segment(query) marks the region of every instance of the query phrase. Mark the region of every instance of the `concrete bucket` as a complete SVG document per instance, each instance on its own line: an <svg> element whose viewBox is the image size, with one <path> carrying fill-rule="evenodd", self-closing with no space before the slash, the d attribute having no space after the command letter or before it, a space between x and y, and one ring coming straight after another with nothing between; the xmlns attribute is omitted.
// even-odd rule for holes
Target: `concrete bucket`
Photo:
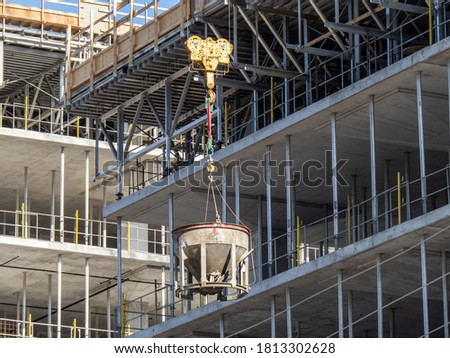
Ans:
<svg viewBox="0 0 450 358"><path fill-rule="evenodd" d="M196 223L177 228L173 232L175 245L174 250L180 262L180 278L177 295L190 300L195 292L205 295L218 295L218 300L225 300L239 297L248 292L249 287L248 270L248 263L250 230L244 226L226 223ZM185 274L185 267L189 272L186 278Z"/></svg>

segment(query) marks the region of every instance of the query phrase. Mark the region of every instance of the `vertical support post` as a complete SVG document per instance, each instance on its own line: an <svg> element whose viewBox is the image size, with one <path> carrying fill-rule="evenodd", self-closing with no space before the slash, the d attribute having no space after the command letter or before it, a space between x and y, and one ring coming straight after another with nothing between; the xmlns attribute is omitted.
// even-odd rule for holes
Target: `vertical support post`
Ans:
<svg viewBox="0 0 450 358"><path fill-rule="evenodd" d="M337 250L339 246L339 219L338 215L339 210L338 205L338 193L337 170L337 153L336 118L336 113L332 113L331 120L331 129L332 151L332 178L333 200L333 230L335 245L335 249Z"/></svg>
<svg viewBox="0 0 450 358"><path fill-rule="evenodd" d="M292 256L293 248L293 241L292 237L293 225L293 216L292 199L293 195L292 180L292 166L293 164L291 158L291 136L287 135L285 138L285 159L286 163L285 174L286 198L286 216L287 248L288 268L294 267L294 257Z"/></svg>
<svg viewBox="0 0 450 358"><path fill-rule="evenodd" d="M28 167L24 167L24 215L23 219L24 223L24 233L23 238L28 238L29 236L28 228L29 224L29 209L28 205L29 201L29 184L28 171Z"/></svg>
<svg viewBox="0 0 450 358"><path fill-rule="evenodd" d="M382 288L382 281L381 260L381 255L377 254L376 258L376 262L377 284L377 311L378 333L378 338L383 338L383 309Z"/></svg>
<svg viewBox="0 0 450 358"><path fill-rule="evenodd" d="M220 332L219 333L220 338L225 338L225 314L220 314L219 329Z"/></svg>
<svg viewBox="0 0 450 358"><path fill-rule="evenodd" d="M240 223L240 163L238 160L233 168L234 172L234 178L235 198L235 223L238 224Z"/></svg>
<svg viewBox="0 0 450 358"><path fill-rule="evenodd" d="M89 333L90 321L89 323L90 312L90 308L89 287L89 258L86 258L85 261L85 338L89 338L90 334Z"/></svg>
<svg viewBox="0 0 450 358"><path fill-rule="evenodd" d="M342 284L343 276L343 270L341 269L339 270L338 271L338 287L337 285L338 293L338 324L339 338L344 338L344 317L343 296L343 282Z"/></svg>
<svg viewBox="0 0 450 358"><path fill-rule="evenodd" d="M356 205L357 201L357 175L352 175L352 185L351 189L352 193L351 195L352 217L352 243L354 243L359 240L358 239L358 235L359 225L358 221L359 211L359 207L360 206Z"/></svg>
<svg viewBox="0 0 450 358"><path fill-rule="evenodd" d="M122 338L123 327L122 324L122 294L123 296L122 289L122 217L117 217L116 222L117 230L116 228L117 234L117 293L117 300L116 331L117 337Z"/></svg>
<svg viewBox="0 0 450 358"><path fill-rule="evenodd" d="M21 332L21 327L22 323L20 322L21 320L21 313L20 306L21 308L20 300L20 296L21 298L20 292L17 292L16 297L16 314L17 328L16 332L17 336L20 336Z"/></svg>
<svg viewBox="0 0 450 358"><path fill-rule="evenodd" d="M410 185L410 153L405 151L404 156L404 160L405 180L405 191L406 211L406 220L410 220L411 218L411 206ZM450 152L449 155L450 157Z"/></svg>
<svg viewBox="0 0 450 358"><path fill-rule="evenodd" d="M166 140L165 148L164 171L165 176L170 174L170 163L171 143L170 141L172 129L171 127L172 121L172 85L170 81L166 81L165 86L165 142Z"/></svg>
<svg viewBox="0 0 450 358"><path fill-rule="evenodd" d="M64 205L65 199L64 201L65 192L64 194L65 186L65 154L64 147L61 147L60 168L60 219L59 217L60 225L59 224L60 232L60 242L64 242Z"/></svg>
<svg viewBox="0 0 450 358"><path fill-rule="evenodd" d="M170 267L170 316L173 317L175 316L174 309L175 309L174 305L175 299L175 265L174 244L173 240L174 220L174 212L173 193L170 193L168 201L169 221L169 245Z"/></svg>
<svg viewBox="0 0 450 358"><path fill-rule="evenodd" d="M389 197L390 195L389 190L390 186L389 177L390 172L389 167L389 160L385 160L384 163L384 212L385 230L390 227L390 211L391 209L389 203Z"/></svg>
<svg viewBox="0 0 450 358"><path fill-rule="evenodd" d="M106 218L103 218L102 229L102 245L105 249L107 246L107 225ZM103 208L105 208L107 203L106 198L106 185L104 185L103 188Z"/></svg>
<svg viewBox="0 0 450 358"><path fill-rule="evenodd" d="M4 81L4 42L2 38L0 41L0 87L3 87ZM2 114L0 111L0 128L1 126L1 120Z"/></svg>
<svg viewBox="0 0 450 358"><path fill-rule="evenodd" d="M19 191L20 190L16 189L16 201L15 220L15 237L19 237L19 233L20 221L20 199Z"/></svg>
<svg viewBox="0 0 450 358"><path fill-rule="evenodd" d="M237 5L233 4L233 48L234 62L238 63L239 62L238 57L238 18Z"/></svg>
<svg viewBox="0 0 450 358"><path fill-rule="evenodd" d="M23 278L22 297L22 337L25 337L26 331L25 323L27 320L26 312L27 308L27 289L26 272L23 272Z"/></svg>
<svg viewBox="0 0 450 358"><path fill-rule="evenodd" d="M291 299L291 288L287 287L285 291L286 295L286 310L287 338L292 338L292 315L291 308L292 304Z"/></svg>
<svg viewBox="0 0 450 358"><path fill-rule="evenodd" d="M221 214L222 222L227 222L227 167L223 165L222 180L221 188L222 194L222 205Z"/></svg>
<svg viewBox="0 0 450 358"><path fill-rule="evenodd" d="M427 270L426 261L426 245L425 238L423 238L420 243L421 261L421 268L422 290L423 312L424 338L429 338L429 325L428 302Z"/></svg>
<svg viewBox="0 0 450 358"><path fill-rule="evenodd" d="M273 77L270 77L270 123L273 123L274 121L274 81Z"/></svg>
<svg viewBox="0 0 450 358"><path fill-rule="evenodd" d="M166 285L165 270L165 266L162 266L161 269L161 321L165 323L166 317ZM162 225L161 228L161 253L162 255L166 255L166 230L164 225Z"/></svg>
<svg viewBox="0 0 450 358"><path fill-rule="evenodd" d="M268 255L267 253L268 261L268 274L270 278L273 273L273 252L272 229L272 210L271 206L272 202L271 197L271 145L266 146L265 161L265 173L266 195L266 204L267 226L267 247Z"/></svg>
<svg viewBox="0 0 450 358"><path fill-rule="evenodd" d="M217 102L216 128L217 126L216 136L216 140L220 147L223 142L222 126L223 120L223 85L217 83L216 87L217 99L216 104Z"/></svg>
<svg viewBox="0 0 450 358"><path fill-rule="evenodd" d="M274 295L272 296L271 297L271 338L276 338L276 296Z"/></svg>
<svg viewBox="0 0 450 358"><path fill-rule="evenodd" d="M61 338L61 327L62 321L61 322L62 301L62 255L60 254L58 255L57 272L57 338Z"/></svg>
<svg viewBox="0 0 450 358"><path fill-rule="evenodd" d="M50 241L55 241L55 196L56 176L56 170L52 170L51 173L51 196L50 225Z"/></svg>
<svg viewBox="0 0 450 358"><path fill-rule="evenodd" d="M401 173L399 172L397 172L397 207L398 205L397 214L397 223L400 224L401 224L402 220L401 208L402 204L401 189Z"/></svg>
<svg viewBox="0 0 450 358"><path fill-rule="evenodd" d="M116 197L117 195L117 200L121 200L123 193L123 185L124 163L124 126L123 109L124 108L120 107L117 114L117 145L118 177L117 176L118 183L118 187Z"/></svg>
<svg viewBox="0 0 450 358"><path fill-rule="evenodd" d="M443 249L441 256L441 260L442 282L442 289L443 311L444 334L444 338L449 338L449 308L448 301L447 274L447 252Z"/></svg>
<svg viewBox="0 0 450 358"><path fill-rule="evenodd" d="M110 289L109 287L106 293L107 293L107 302L106 313L106 317L107 323L106 321L107 327L107 337L110 338L111 338L111 298Z"/></svg>
<svg viewBox="0 0 450 358"><path fill-rule="evenodd" d="M262 248L263 230L263 199L262 195L258 195L258 201L257 208L258 212L257 225L258 229L257 242L257 263L258 281L262 281L263 279L262 269L263 261L263 257L262 253L263 247Z"/></svg>
<svg viewBox="0 0 450 358"><path fill-rule="evenodd" d="M48 274L48 293L47 312L47 338L52 338L52 289L52 275Z"/></svg>
<svg viewBox="0 0 450 358"><path fill-rule="evenodd" d="M395 338L396 334L395 333L395 308L390 308L389 311L389 318L390 334L390 338Z"/></svg>
<svg viewBox="0 0 450 358"><path fill-rule="evenodd" d="M419 70L416 74L416 80L417 102L418 124L419 148L420 166L421 188L422 212L424 215L427 211L427 194L426 179L425 156L424 140L423 121L422 93L422 82L421 73Z"/></svg>
<svg viewBox="0 0 450 358"><path fill-rule="evenodd" d="M348 303L348 338L353 338L353 290L349 290L348 293L347 299Z"/></svg>
<svg viewBox="0 0 450 358"><path fill-rule="evenodd" d="M89 151L86 151L85 154L85 223L84 227L85 241L85 245L92 245L89 235Z"/></svg>
<svg viewBox="0 0 450 358"><path fill-rule="evenodd" d="M441 8L441 4L444 2L440 0L433 0L434 10L435 24L436 42L440 41L442 38L442 24L441 26L442 21L441 19L442 15Z"/></svg>
<svg viewBox="0 0 450 358"><path fill-rule="evenodd" d="M298 267L302 262L302 253L305 256L302 252L301 239L301 223L300 216L297 216L296 219L296 239L297 265ZM307 253L308 249L305 244L305 250Z"/></svg>
<svg viewBox="0 0 450 358"><path fill-rule="evenodd" d="M373 95L369 95L369 111L370 133L370 152L371 174L371 193L372 215L372 221L373 233L378 233L378 203L376 183L376 153L375 130L375 100Z"/></svg>

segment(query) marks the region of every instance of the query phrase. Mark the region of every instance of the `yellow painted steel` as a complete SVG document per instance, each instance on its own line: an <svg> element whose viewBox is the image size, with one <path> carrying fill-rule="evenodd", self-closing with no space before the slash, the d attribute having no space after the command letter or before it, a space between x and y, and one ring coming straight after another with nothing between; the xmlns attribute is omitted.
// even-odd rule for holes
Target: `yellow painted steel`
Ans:
<svg viewBox="0 0 450 358"><path fill-rule="evenodd" d="M34 333L34 329L32 319L32 315L33 314L29 313L28 320L28 337L33 337Z"/></svg>
<svg viewBox="0 0 450 358"><path fill-rule="evenodd" d="M432 45L433 41L433 2L434 1L430 0L428 2L428 6L429 24L429 45Z"/></svg>
<svg viewBox="0 0 450 358"><path fill-rule="evenodd" d="M77 338L77 322L75 317L73 320L73 329L72 338Z"/></svg>
<svg viewBox="0 0 450 358"><path fill-rule="evenodd" d="M25 237L25 207L23 202L21 205L21 236L23 240Z"/></svg>
<svg viewBox="0 0 450 358"><path fill-rule="evenodd" d="M400 172L397 172L397 198L398 208L397 213L398 211L398 224L401 224L402 220L401 207L401 176Z"/></svg>
<svg viewBox="0 0 450 358"><path fill-rule="evenodd" d="M78 115L76 118L76 137L79 138L80 138L80 118Z"/></svg>
<svg viewBox="0 0 450 358"><path fill-rule="evenodd" d="M297 232L297 265L300 265L301 263L301 227L300 216L297 216L297 220L296 225L297 229L296 234Z"/></svg>
<svg viewBox="0 0 450 358"><path fill-rule="evenodd" d="M127 223L127 246L129 253L131 250L131 223L129 220Z"/></svg>
<svg viewBox="0 0 450 358"><path fill-rule="evenodd" d="M126 335L129 336L131 335L131 326L129 323L127 326L127 331Z"/></svg>
<svg viewBox="0 0 450 358"><path fill-rule="evenodd" d="M270 115L271 123L275 122L274 121L274 81L272 76L270 79Z"/></svg>
<svg viewBox="0 0 450 358"><path fill-rule="evenodd" d="M228 105L228 101L225 101L224 113L225 121L225 146L227 146L229 142L228 139Z"/></svg>
<svg viewBox="0 0 450 358"><path fill-rule="evenodd" d="M25 122L24 125L26 132L28 129L28 115L29 101L29 97L27 96L25 96L25 105L24 122Z"/></svg>
<svg viewBox="0 0 450 358"><path fill-rule="evenodd" d="M77 246L79 242L78 238L79 236L79 215L78 208L75 212L75 243Z"/></svg>

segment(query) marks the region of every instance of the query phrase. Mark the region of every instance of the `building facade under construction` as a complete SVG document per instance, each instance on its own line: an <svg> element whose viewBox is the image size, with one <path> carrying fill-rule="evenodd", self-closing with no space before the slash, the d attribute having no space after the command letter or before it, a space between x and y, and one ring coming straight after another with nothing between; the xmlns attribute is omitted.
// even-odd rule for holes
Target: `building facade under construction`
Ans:
<svg viewBox="0 0 450 358"><path fill-rule="evenodd" d="M450 245L450 2L441 0L282 0L165 0L142 3L134 0L75 0L1 1L0 49L0 149L3 172L0 177L0 337L300 337L449 337L448 260Z"/></svg>

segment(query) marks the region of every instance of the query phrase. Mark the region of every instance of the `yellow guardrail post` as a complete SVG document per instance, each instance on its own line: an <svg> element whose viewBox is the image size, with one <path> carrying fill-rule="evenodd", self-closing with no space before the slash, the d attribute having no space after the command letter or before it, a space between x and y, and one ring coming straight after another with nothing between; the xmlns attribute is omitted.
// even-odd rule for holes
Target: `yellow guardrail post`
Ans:
<svg viewBox="0 0 450 358"><path fill-rule="evenodd" d="M129 220L127 223L127 247L129 253L131 250L131 223Z"/></svg>
<svg viewBox="0 0 450 358"><path fill-rule="evenodd" d="M271 123L275 122L274 121L274 81L272 76L270 79L270 113Z"/></svg>
<svg viewBox="0 0 450 358"><path fill-rule="evenodd" d="M29 313L28 320L28 337L33 337L34 333L34 329L32 321L32 315L33 314Z"/></svg>
<svg viewBox="0 0 450 358"><path fill-rule="evenodd" d="M75 317L73 320L73 329L72 338L77 338L77 322Z"/></svg>
<svg viewBox="0 0 450 358"><path fill-rule="evenodd" d="M24 125L26 132L28 129L28 111L29 103L29 99L28 95L26 96L25 97L25 105L24 122L25 122Z"/></svg>
<svg viewBox="0 0 450 358"><path fill-rule="evenodd" d="M126 311L126 307L125 294L122 294L122 308L121 306L122 312L122 323L121 328L122 326L121 333L121 337L124 337L125 335L125 329L126 317L125 313Z"/></svg>
<svg viewBox="0 0 450 358"><path fill-rule="evenodd" d="M21 205L21 236L23 240L25 237L25 207L23 202Z"/></svg>
<svg viewBox="0 0 450 358"><path fill-rule="evenodd" d="M225 117L225 146L229 145L228 144L228 108L228 101L225 101L224 115Z"/></svg>
<svg viewBox="0 0 450 358"><path fill-rule="evenodd" d="M127 326L127 336L130 336L131 334L131 326L129 323Z"/></svg>
<svg viewBox="0 0 450 358"><path fill-rule="evenodd" d="M398 224L401 224L402 220L401 209L401 176L400 172L397 172L397 192L398 212Z"/></svg>
<svg viewBox="0 0 450 358"><path fill-rule="evenodd" d="M79 233L79 213L78 208L75 212L75 244L78 245L79 239L78 241Z"/></svg>
<svg viewBox="0 0 450 358"><path fill-rule="evenodd" d="M80 136L80 118L78 115L76 118L76 137L79 138Z"/></svg>
<svg viewBox="0 0 450 358"><path fill-rule="evenodd" d="M297 233L296 237L297 241L297 265L299 266L301 263L301 229L300 220L300 216L297 216L297 220L296 224L297 230L296 234Z"/></svg>
<svg viewBox="0 0 450 358"><path fill-rule="evenodd" d="M432 33L433 27L433 0L428 0L428 6L429 24L429 45L432 45L433 41L433 31Z"/></svg>

